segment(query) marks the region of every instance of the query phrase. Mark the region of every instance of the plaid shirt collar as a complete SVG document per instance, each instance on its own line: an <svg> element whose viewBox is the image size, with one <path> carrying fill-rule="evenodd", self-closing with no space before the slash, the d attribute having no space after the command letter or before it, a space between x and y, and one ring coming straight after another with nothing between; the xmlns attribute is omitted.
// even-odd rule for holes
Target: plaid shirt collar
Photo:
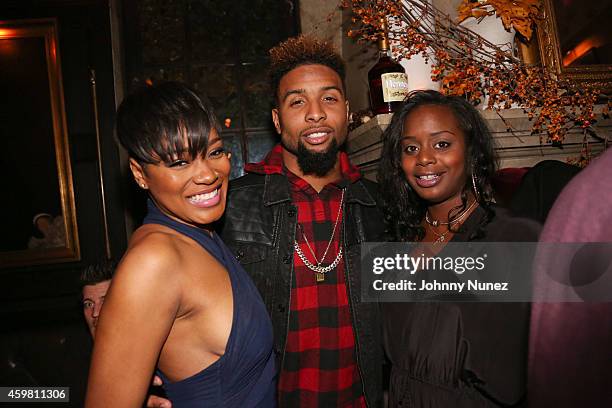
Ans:
<svg viewBox="0 0 612 408"><path fill-rule="evenodd" d="M291 173L284 165L282 159L282 148L281 144L277 144L269 153L263 161L256 163L250 163L245 165L245 171L249 173L265 174L266 175L278 174L282 175ZM339 157L341 176L341 180L346 180L350 183L354 183L361 178L361 174L358 168L350 163L348 156L345 152L341 151ZM296 175L294 176L302 182L308 184ZM297 180L293 179L292 182Z"/></svg>

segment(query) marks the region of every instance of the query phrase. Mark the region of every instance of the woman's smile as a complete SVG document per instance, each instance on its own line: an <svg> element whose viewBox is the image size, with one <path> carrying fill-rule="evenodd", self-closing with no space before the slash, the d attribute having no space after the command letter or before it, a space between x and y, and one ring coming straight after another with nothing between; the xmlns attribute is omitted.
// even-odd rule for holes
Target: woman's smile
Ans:
<svg viewBox="0 0 612 408"><path fill-rule="evenodd" d="M221 184L213 190L209 192L205 193L200 193L192 195L188 197L188 201L195 206L203 208L212 207L220 203L220 194Z"/></svg>
<svg viewBox="0 0 612 408"><path fill-rule="evenodd" d="M140 184L146 185L154 201L161 211L177 221L200 226L209 225L221 218L225 209L225 203L231 166L228 153L224 150L222 140L214 128L210 133L207 151L195 157L181 157L170 163L148 164L143 167L132 160L132 165Z"/></svg>
<svg viewBox="0 0 612 408"><path fill-rule="evenodd" d="M417 108L406 117L404 123L401 143L402 149L401 166L407 181L414 190L422 199L435 204L445 203L454 206L461 202L460 194L466 183L467 176L466 165L466 143L464 133L450 108L438 105L425 105Z"/></svg>
<svg viewBox="0 0 612 408"><path fill-rule="evenodd" d="M415 175L416 182L419 186L424 188L428 188L436 186L440 182L443 175L442 173L430 173L432 174L419 175Z"/></svg>

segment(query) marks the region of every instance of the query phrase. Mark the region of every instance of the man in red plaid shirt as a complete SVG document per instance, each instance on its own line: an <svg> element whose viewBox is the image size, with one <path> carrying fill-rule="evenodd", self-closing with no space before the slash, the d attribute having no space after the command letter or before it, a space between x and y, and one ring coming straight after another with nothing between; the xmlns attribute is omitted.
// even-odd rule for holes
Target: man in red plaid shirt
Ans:
<svg viewBox="0 0 612 408"><path fill-rule="evenodd" d="M277 103L271 115L282 140L262 162L245 166L246 175L231 182L221 236L255 282L270 313L274 327L275 347L280 374L278 382L280 407L378 407L382 405L382 351L377 303L361 303L360 244L365 241L380 241L383 231L383 220L377 208L376 184L362 178L341 148L347 139L349 108L345 95L343 61L330 44L307 37L289 39L270 50L272 85Z"/></svg>
<svg viewBox="0 0 612 408"><path fill-rule="evenodd" d="M280 371L278 388L280 405L286 407L353 407L380 406L382 392L381 371L382 358L376 304L360 302L359 243L379 239L383 224L377 209L375 184L363 179L341 148L347 138L349 109L345 94L343 61L329 44L307 37L288 39L271 50L271 76L276 102L272 117L281 141L262 162L245 166L247 175L231 183L222 235L256 283L271 314L275 330L275 343Z"/></svg>

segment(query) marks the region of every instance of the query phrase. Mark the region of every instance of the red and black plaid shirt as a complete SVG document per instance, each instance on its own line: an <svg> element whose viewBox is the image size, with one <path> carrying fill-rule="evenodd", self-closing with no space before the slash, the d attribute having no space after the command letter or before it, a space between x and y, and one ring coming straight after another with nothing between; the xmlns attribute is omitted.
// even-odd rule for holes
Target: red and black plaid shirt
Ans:
<svg viewBox="0 0 612 408"><path fill-rule="evenodd" d="M355 343L344 273L344 258L335 269L325 274L324 282L316 282L314 272L307 268L295 252L292 260L294 264L289 321L289 329L279 383L279 400L282 407L366 407L356 358ZM285 174L290 182L292 201L298 210L298 221L319 261L329 242L339 209L342 192L342 188L360 178L359 170L351 165L345 152L340 154L341 181L327 185L318 193L305 181L286 169L282 162L282 147L278 144L262 163L246 165L246 171L269 174ZM336 257L341 243L341 218L329 250L322 263L329 266ZM316 264L298 226L296 238L305 256L311 263Z"/></svg>

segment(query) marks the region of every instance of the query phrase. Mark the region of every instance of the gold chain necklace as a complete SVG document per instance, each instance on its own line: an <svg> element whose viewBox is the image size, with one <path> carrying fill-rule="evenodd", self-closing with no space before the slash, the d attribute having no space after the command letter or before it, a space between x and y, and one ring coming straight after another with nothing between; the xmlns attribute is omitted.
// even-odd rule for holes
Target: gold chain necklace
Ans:
<svg viewBox="0 0 612 408"><path fill-rule="evenodd" d="M318 260L304 232L303 228L300 223L298 225L305 242L316 263L316 265L312 263L308 260L298 244L297 240L294 240L294 248L298 256L307 268L315 272L315 277L317 282L321 282L324 281L326 273L332 270L338 265L342 258L342 248L341 246L335 259L329 266L321 266L321 263L325 260L334 238L337 227L341 217L345 189L342 189L342 194L336 219L333 227L332 234L330 238L321 260Z"/></svg>
<svg viewBox="0 0 612 408"><path fill-rule="evenodd" d="M478 202L475 200L472 204L465 209L458 217L451 221L445 222L441 222L438 220L429 220L429 211L426 211L425 218L426 223L429 228L433 234L437 236L436 241L435 239L434 244L441 243L445 242L447 235L451 232L450 227L454 224L458 223L463 220L463 219ZM441 234L433 228L441 225L449 226L447 230Z"/></svg>
<svg viewBox="0 0 612 408"><path fill-rule="evenodd" d="M441 234L434 230L433 226L428 223L428 226L433 233L437 236L436 241L435 239L434 244L438 243L442 243L445 241L446 237L446 236L450 231L450 229L447 229L447 231Z"/></svg>
<svg viewBox="0 0 612 408"><path fill-rule="evenodd" d="M429 217L429 212L427 209L425 216L426 223L434 227L436 227L442 225L451 225L461 221L478 202L475 200L472 204L461 213L458 216L458 217L451 221L443 222L442 222L438 220L431 220Z"/></svg>

